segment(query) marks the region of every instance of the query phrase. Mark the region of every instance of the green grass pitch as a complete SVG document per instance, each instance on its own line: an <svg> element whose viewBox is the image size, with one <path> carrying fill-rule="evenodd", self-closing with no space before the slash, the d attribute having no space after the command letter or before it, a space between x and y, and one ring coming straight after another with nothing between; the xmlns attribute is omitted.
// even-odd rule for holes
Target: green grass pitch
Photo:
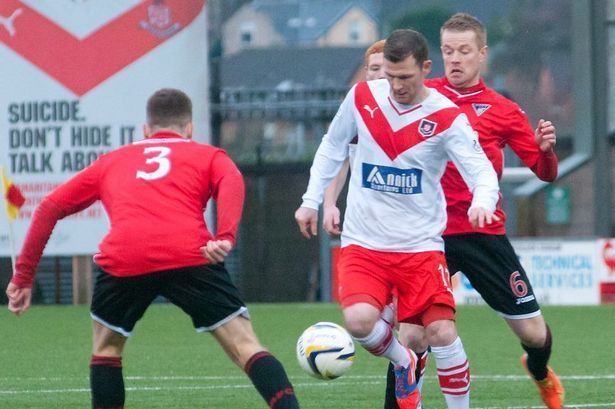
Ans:
<svg viewBox="0 0 615 409"><path fill-rule="evenodd" d="M242 371L232 365L210 335L195 333L187 316L171 305L159 304L150 308L127 344L124 360L127 394L127 408L193 408L256 409L267 408ZM89 408L88 370L91 338L91 324L87 307L46 306L33 308L24 316L16 319L5 310L0 313L0 408ZM382 408L386 362L370 356L359 348L356 363L346 375L336 380L326 382L313 379L302 372L295 360L295 342L304 328L318 321L340 322L339 308L332 304L254 304L249 306L256 330L261 340L285 365L304 409L371 409ZM553 365L567 388L567 408L615 408L615 306L595 307L547 307L542 310L554 333ZM534 386L525 375L519 361L522 350L502 320L485 306L459 307L458 327L470 360L472 375L472 408L542 408ZM430 362L424 389L424 402L427 409L446 407L437 385L433 362Z"/></svg>

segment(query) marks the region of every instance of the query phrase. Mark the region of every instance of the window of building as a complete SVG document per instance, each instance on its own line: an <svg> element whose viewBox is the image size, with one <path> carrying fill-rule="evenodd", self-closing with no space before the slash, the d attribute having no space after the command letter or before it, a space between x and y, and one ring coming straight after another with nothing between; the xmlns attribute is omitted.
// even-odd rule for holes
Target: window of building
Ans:
<svg viewBox="0 0 615 409"><path fill-rule="evenodd" d="M349 27L349 38L350 42L354 43L358 43L360 41L361 37L361 25L360 21L356 20L354 20L350 22Z"/></svg>
<svg viewBox="0 0 615 409"><path fill-rule="evenodd" d="M239 34L240 32L240 43L242 47L247 47L253 44L254 38L253 34L255 28L254 23L250 21L251 22L243 22L240 27Z"/></svg>

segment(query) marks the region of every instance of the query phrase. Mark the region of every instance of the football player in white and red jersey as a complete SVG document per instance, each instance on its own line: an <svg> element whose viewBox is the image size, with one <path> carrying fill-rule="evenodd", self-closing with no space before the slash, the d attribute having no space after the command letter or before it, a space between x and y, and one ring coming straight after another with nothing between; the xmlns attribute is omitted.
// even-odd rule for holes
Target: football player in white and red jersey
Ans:
<svg viewBox="0 0 615 409"><path fill-rule="evenodd" d="M505 319L526 352L521 361L538 387L542 400L549 409L563 408L564 389L555 372L547 365L551 352L552 339L550 330L542 315L528 278L506 235L504 211L499 200L496 211L499 220L478 229L468 223L465 215L471 204L472 196L455 165L450 162L442 179L442 183L447 203L448 222L444 235L446 257L451 273L463 272L490 307ZM486 29L475 17L459 12L450 18L441 29L441 47L445 68L445 77L427 80L426 85L436 89L457 104L467 116L478 135L482 147L500 178L503 170L503 149L507 144L541 180L552 182L557 177L558 164L554 149L556 140L555 127L548 121L540 120L535 130L531 128L527 117L518 105L486 86L480 77L480 69L487 57ZM419 354L428 348L424 333L418 326L402 325L400 337L414 347ZM385 409L397 409L393 394L393 377L390 370Z"/></svg>
<svg viewBox="0 0 615 409"><path fill-rule="evenodd" d="M358 343L374 355L387 357L395 366L397 403L403 408L418 408L421 397L415 383L416 355L397 341L390 326L379 317L392 290L398 293L398 320L426 326L429 344L440 348L441 353L434 353L437 367L456 381L455 389L445 395L450 408L469 408L470 373L466 355L454 324L455 309L441 235L446 225L446 206L440 180L448 161L456 163L474 196L468 215L470 224L482 227L492 222L498 195L497 176L482 150L466 117L452 102L436 91L426 88L423 82L431 67L425 38L414 30L396 30L387 38L384 49L384 68L386 79L359 83L348 92L320 145L312 165L310 181L301 206L294 215L305 238L317 233L318 210L328 183L336 176L348 154L348 143L358 134L356 154L352 167L340 262L339 295L346 327Z"/></svg>
<svg viewBox="0 0 615 409"><path fill-rule="evenodd" d="M244 200L244 182L239 170L223 150L192 141L192 105L188 96L179 90L162 89L152 95L147 102L147 123L144 127L145 139L106 154L48 195L37 208L16 266L16 273L8 286L9 310L19 316L30 307L32 283L40 257L57 221L86 208L101 199L110 220L110 230L103 240L94 259L100 268L94 288L90 315L94 321L93 348L90 370L93 409L124 408L125 395L122 370L123 348L135 325L155 298L160 294L189 314L197 332L211 332L236 365L243 368L271 409L299 409L293 389L280 362L261 346L252 328L247 308L222 263L233 246ZM210 197L217 201L217 235L212 235L205 224L203 212Z"/></svg>

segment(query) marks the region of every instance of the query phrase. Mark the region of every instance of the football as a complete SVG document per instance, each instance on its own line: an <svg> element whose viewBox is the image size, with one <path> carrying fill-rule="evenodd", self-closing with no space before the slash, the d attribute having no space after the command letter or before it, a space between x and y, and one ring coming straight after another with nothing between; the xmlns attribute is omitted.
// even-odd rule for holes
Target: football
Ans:
<svg viewBox="0 0 615 409"><path fill-rule="evenodd" d="M334 323L328 322L319 322L307 328L300 336L297 343L297 358L300 365L307 373L319 379L329 380L337 378L343 375L351 366L354 360L355 354L355 349L353 341L349 333L342 327Z"/></svg>

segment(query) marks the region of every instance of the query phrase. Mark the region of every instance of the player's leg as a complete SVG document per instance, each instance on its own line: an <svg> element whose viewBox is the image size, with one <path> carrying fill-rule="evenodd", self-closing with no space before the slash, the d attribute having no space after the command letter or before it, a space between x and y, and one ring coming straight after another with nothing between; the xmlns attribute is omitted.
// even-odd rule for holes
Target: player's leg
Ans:
<svg viewBox="0 0 615 409"><path fill-rule="evenodd" d="M424 327L420 325L401 323L399 327L398 337L401 344L407 346L414 351L417 356L418 364L416 368L415 375L418 389L422 392L422 386L424 382L424 375L427 363L428 355L428 344ZM395 384L394 365L390 364L387 370L387 382L386 387L384 409L399 409L395 396Z"/></svg>
<svg viewBox="0 0 615 409"><path fill-rule="evenodd" d="M543 318L529 279L506 236L502 235L469 234L465 235L445 237L447 257L454 259L455 267L463 272L488 305L502 316L519 339L526 354L522 357L522 361L538 388L542 399L549 409L562 408L565 391L553 370L547 366L551 353L551 333Z"/></svg>
<svg viewBox="0 0 615 409"><path fill-rule="evenodd" d="M444 396L449 409L465 408L469 408L470 394L470 369L468 360L462 342L457 333L454 321L447 319L432 321L434 322L426 325L427 337L431 346L431 353L435 360L440 388ZM444 312L446 316L446 311L441 311L437 314Z"/></svg>
<svg viewBox="0 0 615 409"><path fill-rule="evenodd" d="M528 373L533 379L539 390L542 399L548 409L561 409L563 406L565 391L561 382L556 374L548 364L552 348L552 337L551 332L542 315L530 318L518 319L506 318L506 322L521 341L521 345L525 352L521 358L522 363Z"/></svg>
<svg viewBox="0 0 615 409"><path fill-rule="evenodd" d="M93 339L93 351L90 364L90 379L92 395L92 405L93 409L118 409L123 408L125 400L125 390L122 372L122 353L126 337L108 328L97 322L94 322Z"/></svg>
<svg viewBox="0 0 615 409"><path fill-rule="evenodd" d="M260 344L253 330L250 320L242 316L237 316L219 327L213 330L212 334L220 344L234 363L244 370L255 386L258 391L271 408L280 409L294 409L299 407L293 388L281 363Z"/></svg>
<svg viewBox="0 0 615 409"><path fill-rule="evenodd" d="M270 408L279 409L295 409L299 407L293 388L281 363L262 346L254 333L247 308L223 265L218 264L186 268L179 270L161 291L161 293L190 316L197 332L211 332L234 363L244 370Z"/></svg>
<svg viewBox="0 0 615 409"><path fill-rule="evenodd" d="M406 407L416 407L420 398L416 387L415 370L417 362L416 355L410 350L402 346L396 338L392 328L381 316L381 312L386 304L392 288L390 271L391 267L388 263L389 254L369 250L356 246L349 246L342 249L340 257L339 296L346 328L349 332L360 345L373 355L386 358L395 366L398 382L396 383L397 399L406 400Z"/></svg>
<svg viewBox="0 0 615 409"><path fill-rule="evenodd" d="M100 270L95 283L91 308L91 316L94 322L93 329L93 346L90 367L90 379L93 409L123 409L125 398L125 391L122 370L122 354L125 341L155 296L149 284L150 277L124 278L117 278Z"/></svg>
<svg viewBox="0 0 615 409"><path fill-rule="evenodd" d="M398 316L400 322L424 325L426 332L426 337L436 364L441 388L449 408L469 408L470 376L468 361L462 343L457 334L455 323L455 305L445 258L442 252L431 252L417 253L413 260L406 267L407 277L400 277L398 283L399 298L398 307Z"/></svg>

